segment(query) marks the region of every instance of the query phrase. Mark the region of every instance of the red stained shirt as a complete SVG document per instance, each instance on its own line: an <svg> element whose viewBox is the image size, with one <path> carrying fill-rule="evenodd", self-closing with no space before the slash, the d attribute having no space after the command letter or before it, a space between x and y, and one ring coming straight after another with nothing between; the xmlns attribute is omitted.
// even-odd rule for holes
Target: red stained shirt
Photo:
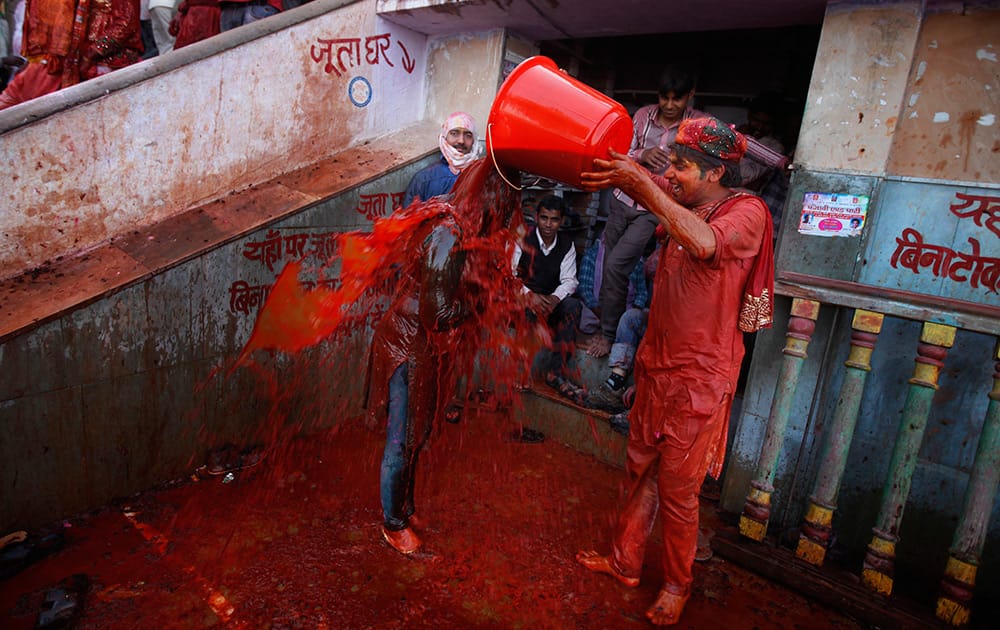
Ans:
<svg viewBox="0 0 1000 630"><path fill-rule="evenodd" d="M715 234L717 246L714 256L708 260L698 260L673 241L666 241L656 274L648 326L636 358L636 399L629 418L635 418L641 439L651 446L666 441L680 448L690 445L702 429L720 430L716 422L722 422L720 441L710 452L709 472L716 476L720 472L725 451L725 428L744 353L743 334L737 327L744 288L764 238L770 238L770 216L766 206L758 197L743 194L728 198L707 222ZM702 213L707 214L712 208L703 208Z"/></svg>

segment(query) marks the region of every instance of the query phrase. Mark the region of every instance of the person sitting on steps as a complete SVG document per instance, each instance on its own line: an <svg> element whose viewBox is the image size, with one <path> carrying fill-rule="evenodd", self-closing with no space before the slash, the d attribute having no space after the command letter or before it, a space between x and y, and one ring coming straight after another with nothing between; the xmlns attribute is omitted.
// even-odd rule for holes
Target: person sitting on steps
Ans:
<svg viewBox="0 0 1000 630"><path fill-rule="evenodd" d="M649 314L649 292L647 285L652 282L659 253L659 247L637 265L639 279L632 282L641 288L641 300L638 296L632 305L621 317L616 332L615 341L611 348L608 361L609 369L607 379L596 388L588 393L585 406L615 414L625 411L627 406L623 399L627 381L632 368L639 343L644 335Z"/></svg>
<svg viewBox="0 0 1000 630"><path fill-rule="evenodd" d="M545 382L562 396L577 404L584 403L585 390L571 380L567 373L567 362L575 347L575 338L582 307L581 301L573 295L578 286L575 247L572 239L558 231L566 211L563 198L549 194L538 203L535 213L535 225L515 247L513 262L515 274L523 283L523 292L527 298L530 317L545 319L553 334L551 349L546 349L543 361Z"/></svg>

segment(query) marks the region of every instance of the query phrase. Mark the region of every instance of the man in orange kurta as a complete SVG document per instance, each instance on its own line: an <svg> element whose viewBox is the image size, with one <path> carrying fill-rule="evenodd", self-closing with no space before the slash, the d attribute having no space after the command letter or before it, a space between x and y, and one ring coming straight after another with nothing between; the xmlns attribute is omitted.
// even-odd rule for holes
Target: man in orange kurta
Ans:
<svg viewBox="0 0 1000 630"><path fill-rule="evenodd" d="M708 117L685 120L680 126L671 154L671 164L663 177L653 175L625 156L612 152L612 161L595 160L595 172L583 174L582 180L591 190L618 186L659 218L663 248L656 274L648 327L636 358L636 399L630 415L627 468L631 485L626 505L619 518L609 555L584 550L577 554L578 561L592 571L610 574L628 587L638 586L646 543L659 511L664 529L664 586L646 615L655 625L670 625L678 622L690 592L698 528L698 492L707 472L717 478L722 469L730 410L744 352L743 332L770 326L773 290L772 222L766 205L758 197L728 188L738 182L738 164L746 149L745 138L720 121Z"/></svg>

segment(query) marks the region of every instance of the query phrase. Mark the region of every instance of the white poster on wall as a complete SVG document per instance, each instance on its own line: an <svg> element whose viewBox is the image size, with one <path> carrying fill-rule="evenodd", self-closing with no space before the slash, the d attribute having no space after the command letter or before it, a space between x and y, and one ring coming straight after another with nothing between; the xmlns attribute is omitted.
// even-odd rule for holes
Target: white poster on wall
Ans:
<svg viewBox="0 0 1000 630"><path fill-rule="evenodd" d="M807 192L804 196L798 230L802 234L829 237L833 236L850 237L859 236L864 228L869 200L868 196L845 194Z"/></svg>

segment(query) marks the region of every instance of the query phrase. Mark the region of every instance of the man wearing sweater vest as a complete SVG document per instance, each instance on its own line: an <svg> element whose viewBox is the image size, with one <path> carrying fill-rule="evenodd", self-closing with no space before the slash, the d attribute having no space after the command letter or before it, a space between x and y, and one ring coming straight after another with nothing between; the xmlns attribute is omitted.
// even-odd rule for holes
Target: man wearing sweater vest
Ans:
<svg viewBox="0 0 1000 630"><path fill-rule="evenodd" d="M566 210L562 197L548 195L539 202L535 212L536 226L528 232L522 243L515 246L514 263L515 274L524 284L523 292L527 297L529 311L533 316L546 321L552 333L552 348L546 351L542 366L546 384L576 404L582 404L587 393L567 375L567 362L575 348L575 338L583 303L573 295L578 285L576 270L576 255L573 239L558 232Z"/></svg>

